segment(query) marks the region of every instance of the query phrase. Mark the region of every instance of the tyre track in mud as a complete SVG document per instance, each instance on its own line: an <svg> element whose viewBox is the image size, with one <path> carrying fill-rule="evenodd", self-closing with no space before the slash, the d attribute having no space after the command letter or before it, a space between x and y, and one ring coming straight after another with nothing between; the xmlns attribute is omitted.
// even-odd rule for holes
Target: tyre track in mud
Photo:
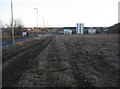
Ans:
<svg viewBox="0 0 120 89"><path fill-rule="evenodd" d="M58 38L56 37L55 36L51 42L50 47L49 45L50 49L48 51L48 56L47 61L48 69L46 77L46 86L49 87L75 87L75 82L73 78L72 71L68 62L69 57L68 56L65 49L63 44L60 39L56 39Z"/></svg>
<svg viewBox="0 0 120 89"><path fill-rule="evenodd" d="M33 46L36 46L34 45L39 44L39 41L34 41L32 42L36 42L35 43L27 47L18 49L17 51L12 53L8 52L9 53L4 53L4 49L3 51L3 55L2 62L3 64L8 61L14 57L18 55L22 52L25 51Z"/></svg>
<svg viewBox="0 0 120 89"><path fill-rule="evenodd" d="M97 46L96 47L94 41L98 42L100 41L98 38L98 41L95 40L90 43L88 40L84 39L84 42L82 39L74 41L72 39L74 38L71 38L72 42L68 42L65 40L64 40L65 38L64 39L63 39L65 44L68 50L73 50L71 51L70 52L70 57L71 57L70 61L70 65L73 66L70 68L73 68L74 74L73 72L74 77L77 81L77 85L80 87L98 87L117 86L117 75L118 77L117 72L118 74L117 69L110 65L110 62L108 65L108 62L106 63L105 59L107 59L107 57L105 57L105 55L99 52L100 48L100 47ZM100 45L101 47L102 49L102 42ZM106 44L108 44L107 42ZM68 41L68 38L67 39Z"/></svg>
<svg viewBox="0 0 120 89"><path fill-rule="evenodd" d="M69 61L70 64L73 71L73 75L75 80L76 80L77 87L94 87L94 83L95 81L91 76L91 80L88 78L88 75L86 78L86 72L87 68L86 63L87 59L86 61L83 56L80 55L81 52L80 52L76 50L77 51L73 50L70 52L70 57L71 57ZM71 48L67 43L66 45L67 49L70 50L71 50ZM93 80L93 84L91 81L92 80Z"/></svg>
<svg viewBox="0 0 120 89"><path fill-rule="evenodd" d="M69 58L66 52L67 52L65 48L64 49L64 44L61 43L61 40L56 39L56 37L53 37L51 41L47 47L40 53L38 57L34 59L36 61L34 66L24 74L23 75L23 76L18 82L17 86L32 87L74 87L76 86L75 81L73 77L73 73L70 66L68 62Z"/></svg>
<svg viewBox="0 0 120 89"><path fill-rule="evenodd" d="M69 58L68 62L72 71L73 77L75 81L76 87L94 87L94 86L90 81L85 75L85 72L86 68L84 63L85 59L84 60L82 56L80 56L80 51L78 52L77 46L74 46L76 45L71 43L73 42L69 43L67 39L67 41L64 39L62 39L62 42L66 48L68 53L69 53L68 56L69 54Z"/></svg>
<svg viewBox="0 0 120 89"><path fill-rule="evenodd" d="M23 74L19 80L17 81L17 85L15 82L15 86L28 87L79 87L92 87L107 86L111 86L112 83L107 85L106 82L110 83L109 80L113 82L112 79L113 74L112 73L111 77L106 75L110 73L106 73L106 74L102 72L96 68L95 67L101 68L103 67L98 65L99 64L102 65L104 61L100 59L103 59L99 56L102 56L102 54L97 55L99 54L91 55L90 51L91 52L95 52L93 50L95 50L93 44L91 46L87 41L87 45L86 43L85 40L80 38L80 40L73 39L75 38L68 39L68 37L60 36L56 35L51 38L49 42L45 41L46 43L50 43L48 45L44 46L46 48L40 52L36 57L33 57L33 59L30 59L29 64L31 67L27 71L23 72ZM89 47L89 46L93 48L92 49L91 51ZM115 86L114 84L116 83L113 83L114 87ZM38 48L34 49L37 50ZM98 62L98 64L97 63L95 62ZM107 79L103 79L104 78L105 78Z"/></svg>
<svg viewBox="0 0 120 89"><path fill-rule="evenodd" d="M54 37L53 37L51 41L47 47L42 51L38 57L34 59L36 61L34 65L35 65L34 68L30 68L32 69L28 71L18 83L17 87L18 86L33 87L88 87L92 86L92 85L86 77L85 79L85 75L82 71L81 67L76 64L79 64L78 59L79 58L73 59L71 58L70 53L71 53L69 49L66 47L69 47L69 45L65 43L64 43L63 39L60 38L62 37L56 36ZM80 64L82 64L81 62Z"/></svg>
<svg viewBox="0 0 120 89"><path fill-rule="evenodd" d="M62 69L61 68L61 61L60 56L58 50L56 46L55 39L53 38L49 46L48 52L47 63L47 67L46 82L46 86L49 87L54 87L52 86L56 87L54 86L61 86L56 83L58 80L59 74L58 70Z"/></svg>
<svg viewBox="0 0 120 89"><path fill-rule="evenodd" d="M94 87L94 84L92 82L96 81L94 79L92 80L91 78L91 80L87 77L86 77L85 73L86 67L83 65L85 65L84 62L80 61L79 60L78 56L73 54L74 58L71 57L71 52L73 52L75 48L76 52L77 52L76 48L72 47L72 49L70 49L68 44L65 44L70 42L66 41L65 40L65 43L63 39L60 39L64 37L56 36L53 40L51 44L51 46L49 50L51 50L47 53L49 54L48 59L47 57L48 62L47 64L52 66L47 67L49 68L48 74L46 79L48 83L47 86L50 87ZM80 54L78 53L77 53L78 55ZM82 57L81 58L82 60ZM53 70L50 70L51 69Z"/></svg>
<svg viewBox="0 0 120 89"><path fill-rule="evenodd" d="M14 86L12 85L16 84L16 81L20 78L22 73L29 68L30 65L28 65L28 62L37 56L41 50L45 48L49 43L51 39L52 38L48 38L48 39L40 41L40 42L28 49L23 52L19 55L15 56L12 60L14 60L5 66L3 66L3 69L2 76L3 74L2 79L2 86L5 87Z"/></svg>

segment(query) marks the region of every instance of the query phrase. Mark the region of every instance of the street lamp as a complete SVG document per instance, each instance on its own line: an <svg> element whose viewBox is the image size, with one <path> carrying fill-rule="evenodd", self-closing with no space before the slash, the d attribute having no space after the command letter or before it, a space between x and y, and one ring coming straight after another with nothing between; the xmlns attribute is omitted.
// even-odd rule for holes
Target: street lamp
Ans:
<svg viewBox="0 0 120 89"><path fill-rule="evenodd" d="M11 21L12 33L13 45L15 43L14 38L14 34L13 21L13 7L12 0L11 1Z"/></svg>
<svg viewBox="0 0 120 89"><path fill-rule="evenodd" d="M33 8L36 10L37 16L37 30L38 28L38 8Z"/></svg>

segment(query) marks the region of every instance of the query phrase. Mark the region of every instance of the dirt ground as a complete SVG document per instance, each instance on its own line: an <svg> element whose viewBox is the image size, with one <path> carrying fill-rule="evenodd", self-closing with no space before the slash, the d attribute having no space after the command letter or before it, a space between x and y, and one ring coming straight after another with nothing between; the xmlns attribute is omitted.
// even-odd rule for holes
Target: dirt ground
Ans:
<svg viewBox="0 0 120 89"><path fill-rule="evenodd" d="M16 51L12 53L7 49L3 51L3 84L2 82L3 87L9 87L7 86L18 87L117 87L118 85L118 44L119 44L118 40L118 36L115 34L109 34L107 35L104 34L100 35L55 35L51 37L46 38L43 40L38 40L34 42L31 42L31 46L29 46L26 48L19 48L18 52ZM10 56L5 56L9 54ZM17 50L16 48L13 50Z"/></svg>

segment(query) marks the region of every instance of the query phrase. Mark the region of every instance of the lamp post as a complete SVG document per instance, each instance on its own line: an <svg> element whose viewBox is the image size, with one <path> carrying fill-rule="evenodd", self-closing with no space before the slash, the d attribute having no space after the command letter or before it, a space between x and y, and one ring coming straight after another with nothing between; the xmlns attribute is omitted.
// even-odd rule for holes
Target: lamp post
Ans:
<svg viewBox="0 0 120 89"><path fill-rule="evenodd" d="M37 30L38 28L38 8L33 8L36 10L37 16Z"/></svg>
<svg viewBox="0 0 120 89"><path fill-rule="evenodd" d="M13 5L12 0L11 1L11 23L12 33L13 45L15 43L14 38L14 34L13 21Z"/></svg>

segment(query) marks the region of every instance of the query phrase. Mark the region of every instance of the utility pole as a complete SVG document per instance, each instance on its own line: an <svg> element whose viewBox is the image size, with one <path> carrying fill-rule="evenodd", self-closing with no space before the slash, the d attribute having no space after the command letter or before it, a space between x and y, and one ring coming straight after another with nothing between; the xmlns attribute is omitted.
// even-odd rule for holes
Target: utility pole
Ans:
<svg viewBox="0 0 120 89"><path fill-rule="evenodd" d="M13 45L15 43L14 38L14 33L13 20L13 5L12 0L11 1L11 23L12 33Z"/></svg>
<svg viewBox="0 0 120 89"><path fill-rule="evenodd" d="M36 12L37 17L36 15L37 19L37 27L36 27L38 31L38 28L38 8L33 8L37 11ZM37 31L37 36L38 34L38 33Z"/></svg>

